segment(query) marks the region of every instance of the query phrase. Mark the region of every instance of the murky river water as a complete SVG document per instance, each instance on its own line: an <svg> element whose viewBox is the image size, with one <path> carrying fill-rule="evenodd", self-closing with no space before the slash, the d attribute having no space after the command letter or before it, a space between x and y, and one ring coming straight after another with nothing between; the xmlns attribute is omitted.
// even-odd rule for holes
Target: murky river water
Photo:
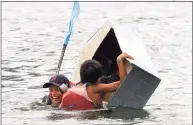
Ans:
<svg viewBox="0 0 193 125"><path fill-rule="evenodd" d="M113 20L118 25L123 25L137 34L142 39L147 51L150 55L155 68L160 74L162 81L149 101L143 111L135 111L124 109L120 109L112 111L80 112L68 112L46 107L41 104L41 98L47 94L48 90L42 88L42 84L48 81L49 77L54 74L60 56L63 40L68 28L68 23L71 13L73 3L69 2L48 2L27 2L23 3L19 2L2 3L2 124L5 125L52 125L101 124L114 124L159 125L190 125L192 122L192 34L192 3L177 3L173 2L167 3L162 2L160 3L128 3L124 2L120 3L116 2L107 3L103 2L92 3L82 2L80 4L81 11L78 19L75 24L73 33L65 54L61 72L71 78L82 50L86 42L103 23L107 19Z"/></svg>

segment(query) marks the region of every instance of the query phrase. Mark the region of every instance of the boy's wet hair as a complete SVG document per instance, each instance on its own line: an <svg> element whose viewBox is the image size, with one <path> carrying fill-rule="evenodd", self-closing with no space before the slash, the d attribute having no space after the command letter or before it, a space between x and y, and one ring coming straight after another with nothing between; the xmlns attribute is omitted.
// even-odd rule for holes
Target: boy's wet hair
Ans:
<svg viewBox="0 0 193 125"><path fill-rule="evenodd" d="M103 72L101 63L95 60L87 60L81 64L80 70L80 74L81 82L85 84L86 83L88 82L94 84L96 83L99 77L101 77Z"/></svg>

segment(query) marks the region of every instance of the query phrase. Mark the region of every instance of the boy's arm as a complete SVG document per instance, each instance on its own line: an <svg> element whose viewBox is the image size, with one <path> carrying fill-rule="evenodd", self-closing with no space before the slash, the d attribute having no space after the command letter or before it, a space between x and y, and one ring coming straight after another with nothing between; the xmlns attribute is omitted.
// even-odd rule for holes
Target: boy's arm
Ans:
<svg viewBox="0 0 193 125"><path fill-rule="evenodd" d="M107 84L99 83L92 87L92 91L97 92L95 93L102 92L112 92L116 91L119 86L121 83L120 81L115 81L117 82L113 82L109 84Z"/></svg>
<svg viewBox="0 0 193 125"><path fill-rule="evenodd" d="M119 71L120 82L122 82L127 75L127 73L126 69L124 65L124 62L123 61L127 58L132 59L133 61L134 58L126 53L124 53L120 54L117 58L117 62Z"/></svg>
<svg viewBox="0 0 193 125"><path fill-rule="evenodd" d="M127 74L124 64L124 59L128 58L133 60L134 58L131 56L125 53L120 54L117 58L117 62L119 70L120 81L112 82L113 83L105 84L99 83L92 87L92 91L97 93L100 92L112 92L116 91L119 86L122 82L126 76Z"/></svg>

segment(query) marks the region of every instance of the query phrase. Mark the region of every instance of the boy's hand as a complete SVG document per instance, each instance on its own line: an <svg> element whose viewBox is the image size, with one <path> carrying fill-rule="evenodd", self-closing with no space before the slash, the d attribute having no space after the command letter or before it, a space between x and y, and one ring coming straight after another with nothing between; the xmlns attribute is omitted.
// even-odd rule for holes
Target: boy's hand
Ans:
<svg viewBox="0 0 193 125"><path fill-rule="evenodd" d="M121 61L127 58L133 60L135 59L130 55L127 54L127 53L123 53L121 54L117 57L117 61Z"/></svg>

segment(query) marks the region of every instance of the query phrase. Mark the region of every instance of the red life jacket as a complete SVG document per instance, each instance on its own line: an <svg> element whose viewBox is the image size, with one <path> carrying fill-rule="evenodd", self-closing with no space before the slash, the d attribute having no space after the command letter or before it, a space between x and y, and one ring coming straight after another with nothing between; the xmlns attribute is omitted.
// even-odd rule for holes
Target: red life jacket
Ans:
<svg viewBox="0 0 193 125"><path fill-rule="evenodd" d="M76 86L76 84L71 81L69 81L70 83L70 88L74 86Z"/></svg>
<svg viewBox="0 0 193 125"><path fill-rule="evenodd" d="M82 88L78 87L75 87L68 89L67 92L66 92L63 94L63 98L61 103L59 107L61 108L65 108L67 110L89 110L98 108L102 108L102 101L100 98L99 103L96 107L96 105L97 104L93 104L92 100L87 96L87 93L85 88L84 87ZM97 107L98 105L101 107Z"/></svg>

